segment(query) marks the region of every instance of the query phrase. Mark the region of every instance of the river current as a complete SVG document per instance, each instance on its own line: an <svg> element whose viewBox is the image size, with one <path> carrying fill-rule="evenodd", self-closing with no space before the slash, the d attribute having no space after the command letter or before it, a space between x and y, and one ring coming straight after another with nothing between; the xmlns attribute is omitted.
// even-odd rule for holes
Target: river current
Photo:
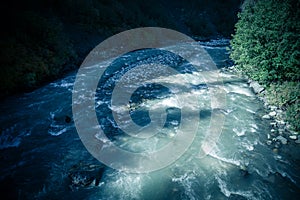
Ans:
<svg viewBox="0 0 300 200"><path fill-rule="evenodd" d="M225 70L230 64L227 51L228 41L223 39L207 42L199 42L199 45L207 51L218 68L213 72L197 71L183 59L166 51L172 49L184 51L183 45L168 47L162 50L147 49L129 53L114 61L114 66L107 70L99 82L96 96L95 105L98 120L107 137L120 147L132 152L153 151L167 144L174 139L182 122L181 111L182 107L188 107L187 126L197 130L193 142L180 158L171 164L157 171L146 173L129 173L104 166L88 152L78 136L72 117L72 93L76 72L71 73L64 78L49 84L30 93L10 97L0 103L1 114L0 119L1 132L0 139L1 172L0 187L3 196L19 199L181 199L296 199L300 194L300 168L299 147L294 144L283 145L276 153L266 142L271 129L268 120L261 118L266 112L263 103L254 94L244 79ZM171 75L158 77L155 84L146 84L134 92L128 105L131 110L130 115L133 121L141 126L147 126L151 121L148 110L164 108L167 115L164 127L159 134L146 140L135 139L119 130L118 125L113 118L112 111L123 108L110 104L114 83L127 72L139 65L156 62L175 67L183 76ZM69 176L75 166L102 166L101 178L96 185L73 186ZM199 156L201 145L208 133L214 113L221 116L224 121L220 136L214 139L215 145L210 149L201 148L207 155ZM211 92L219 89L225 92L226 105L218 110L211 107ZM196 62L201 62L199 55L188 55ZM157 83L163 83L177 85L171 89ZM195 118L199 119L198 125L193 124ZM222 81L207 82L207 80L219 80L221 77ZM130 74L125 78L133 80ZM191 99L182 103L181 99ZM196 101L191 101L196 97Z"/></svg>

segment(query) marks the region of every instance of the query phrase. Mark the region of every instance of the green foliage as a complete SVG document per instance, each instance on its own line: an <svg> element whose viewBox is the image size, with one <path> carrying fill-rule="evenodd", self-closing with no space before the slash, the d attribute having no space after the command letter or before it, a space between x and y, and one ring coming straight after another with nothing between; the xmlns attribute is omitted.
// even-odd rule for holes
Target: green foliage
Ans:
<svg viewBox="0 0 300 200"><path fill-rule="evenodd" d="M286 110L286 119L293 125L295 129L300 130L299 108L300 90L300 39L299 35L300 31L300 9L300 1L296 0L260 0L256 1L245 1L243 12L238 14L239 20L236 26L236 31L231 42L231 57L236 64L238 69L253 79L263 84L267 87L267 98L269 103L280 107Z"/></svg>
<svg viewBox="0 0 300 200"><path fill-rule="evenodd" d="M1 66L0 81L0 96L34 88L59 76L64 72L79 66L83 59L91 49L105 38L125 30L139 27L156 26L174 29L192 35L201 36L205 38L220 35L229 36L236 20L236 13L241 0L233 0L225 1L221 0L211 1L206 0L194 1L187 3L180 0L168 0L164 1L152 0L145 1L135 0L128 1L116 0L32 0L25 1L21 0L11 0L0 6L0 21L5 30L0 32L0 62Z"/></svg>
<svg viewBox="0 0 300 200"><path fill-rule="evenodd" d="M270 104L275 105L279 107L287 107L292 104L297 103L295 102L299 101L300 95L300 83L298 82L284 82L280 84L271 84L267 89L267 99Z"/></svg>
<svg viewBox="0 0 300 200"><path fill-rule="evenodd" d="M267 92L266 94L268 103L272 104L270 105L275 105L282 108L286 111L286 120L293 126L295 130L300 130L300 82L284 82L280 84L272 84L267 88Z"/></svg>
<svg viewBox="0 0 300 200"><path fill-rule="evenodd" d="M243 12L239 14L239 20L236 26L236 32L231 43L232 48L231 57L239 67L241 69L251 78L267 85L272 82L283 81L296 81L300 79L300 42L299 38L300 26L300 10L294 8L300 5L299 1L287 0L280 1L276 0L261 0L254 4L255 5L246 2Z"/></svg>
<svg viewBox="0 0 300 200"><path fill-rule="evenodd" d="M1 95L9 94L11 91L22 90L36 87L37 85L57 76L61 72L63 71L63 68L75 55L70 42L63 33L62 24L56 19L51 18L51 19L46 18L39 14L32 12L25 12L20 14L19 19L21 23L17 28L15 35L10 36L0 41L0 56L2 72L0 76L0 87Z"/></svg>
<svg viewBox="0 0 300 200"><path fill-rule="evenodd" d="M286 116L287 121L291 124L296 131L300 131L300 102L298 101L297 103L291 104L291 105L287 107Z"/></svg>

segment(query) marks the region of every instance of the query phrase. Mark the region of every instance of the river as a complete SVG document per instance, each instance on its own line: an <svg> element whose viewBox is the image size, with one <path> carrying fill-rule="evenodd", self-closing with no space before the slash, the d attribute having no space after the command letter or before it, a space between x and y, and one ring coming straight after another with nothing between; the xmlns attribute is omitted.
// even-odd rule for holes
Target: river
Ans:
<svg viewBox="0 0 300 200"><path fill-rule="evenodd" d="M267 135L271 130L268 119L261 119L266 112L263 103L254 94L245 80L227 71L222 69L230 63L226 48L229 44L229 40L223 39L207 42L198 42L209 54L219 68L215 72L223 79L222 83L217 82L205 83L198 77L210 75L195 70L179 58L170 54L153 50L141 50L124 56L115 63L117 66L125 63L125 67L107 73L100 82L95 104L98 120L108 137L117 145L130 151L152 150L170 142L177 132L181 123L180 112L183 104L188 104L190 113L186 120L190 127L195 127L192 120L196 117L200 119L193 142L180 158L171 164L157 171L145 173L133 173L123 172L109 167L105 167L88 152L78 136L72 117L72 93L76 72L72 72L62 79L49 84L32 92L7 98L0 103L1 112L0 121L1 133L0 137L1 175L0 186L2 196L18 199L162 199L296 199L300 194L300 158L299 145L294 144L282 145L278 152L274 152L271 146L266 144ZM121 108L112 107L109 102L112 94L111 88L115 80L137 65L150 63L161 59L168 65L176 65L187 80L186 82L173 75L161 77L159 81L175 84L182 91L170 90L160 85L152 84L139 89L132 98L132 111L131 116L137 124L144 126L149 123L149 114L147 110L151 108L169 107L165 127L159 134L149 140L137 141L119 131L110 111ZM216 113L224 118L221 135L215 141L215 146L207 152L207 156L199 156L200 145L204 140L215 112L210 103L211 91L220 87L226 92L226 106L221 109L216 109ZM101 166L101 178L98 183L82 186L74 182L73 171L82 168L90 168L82 171L92 171ZM182 102L177 99L192 99L198 97L197 102ZM168 49L180 49L181 47L172 46ZM197 60L197 55L191 55L193 60Z"/></svg>

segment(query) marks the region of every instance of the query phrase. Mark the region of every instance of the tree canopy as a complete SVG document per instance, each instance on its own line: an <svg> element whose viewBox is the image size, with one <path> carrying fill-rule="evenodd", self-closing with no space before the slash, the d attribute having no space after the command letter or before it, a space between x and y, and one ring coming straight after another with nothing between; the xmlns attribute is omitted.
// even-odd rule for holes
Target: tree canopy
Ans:
<svg viewBox="0 0 300 200"><path fill-rule="evenodd" d="M239 20L235 27L235 33L231 42L231 57L235 63L238 69L252 79L257 81L267 87L267 98L270 103L286 109L286 118L296 129L300 130L300 108L299 104L300 92L300 41L299 37L300 31L300 0L259 0L257 1L245 1L242 12L238 14Z"/></svg>
<svg viewBox="0 0 300 200"><path fill-rule="evenodd" d="M238 14L239 20L235 27L236 27L236 32L231 42L232 48L231 57L240 68L251 78L260 82L260 83L267 84L280 81L296 81L300 79L300 42L299 38L300 28L300 9L299 11L300 4L299 0L262 0L252 3L246 0L244 9L242 13Z"/></svg>

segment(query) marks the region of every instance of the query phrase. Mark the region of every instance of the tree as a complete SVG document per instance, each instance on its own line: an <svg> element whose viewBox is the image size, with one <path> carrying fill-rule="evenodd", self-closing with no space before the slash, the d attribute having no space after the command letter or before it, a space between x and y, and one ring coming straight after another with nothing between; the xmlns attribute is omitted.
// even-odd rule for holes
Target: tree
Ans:
<svg viewBox="0 0 300 200"><path fill-rule="evenodd" d="M239 69L249 77L259 82L267 87L266 93L268 102L286 110L286 119L293 125L296 130L300 130L300 79L300 40L299 36L300 32L300 9L300 0L259 0L257 1L249 0L244 3L242 12L238 14L239 20L236 25L235 33L231 42L231 57Z"/></svg>
<svg viewBox="0 0 300 200"><path fill-rule="evenodd" d="M300 29L300 10L295 8L300 7L300 1L290 0L285 0L281 1L277 0L261 0L254 3L251 1L246 1L243 12L238 14L239 20L235 27L236 27L236 32L231 43L232 48L231 57L242 71L243 70L249 77L266 85L275 82L292 81L296 81L300 79L300 65L299 67L300 49L299 37Z"/></svg>

